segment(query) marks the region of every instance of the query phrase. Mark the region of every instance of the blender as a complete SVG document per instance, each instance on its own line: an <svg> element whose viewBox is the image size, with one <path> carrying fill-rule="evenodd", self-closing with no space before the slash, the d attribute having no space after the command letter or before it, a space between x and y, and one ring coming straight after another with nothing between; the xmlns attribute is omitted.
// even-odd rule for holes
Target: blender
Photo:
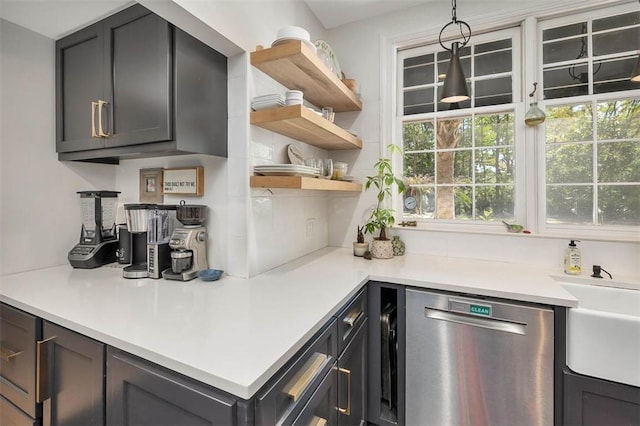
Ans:
<svg viewBox="0 0 640 426"><path fill-rule="evenodd" d="M123 268L123 278L144 278L148 277L147 262L147 241L148 219L147 213L149 209L154 207L154 205L146 204L125 204L124 207L126 216L127 228L130 240L130 265Z"/></svg>
<svg viewBox="0 0 640 426"><path fill-rule="evenodd" d="M147 220L148 225L147 234L147 265L148 277L156 279L162 278L162 271L171 266L171 249L169 245L170 238L176 226L176 205L156 205L148 209Z"/></svg>
<svg viewBox="0 0 640 426"><path fill-rule="evenodd" d="M68 253L68 259L72 267L88 269L97 267L116 261L116 251L118 247L115 220L116 216L118 191L80 191L82 226L80 240Z"/></svg>
<svg viewBox="0 0 640 426"><path fill-rule="evenodd" d="M172 250L170 254L171 260L171 268L165 269L162 273L163 278L169 280L188 281L194 279L199 271L208 269L207 252L206 247L207 235L206 228L201 225L205 222L207 215L207 205L188 205L182 200L180 205L176 207L176 216L178 220L184 226L176 228L173 232L169 241L169 245Z"/></svg>

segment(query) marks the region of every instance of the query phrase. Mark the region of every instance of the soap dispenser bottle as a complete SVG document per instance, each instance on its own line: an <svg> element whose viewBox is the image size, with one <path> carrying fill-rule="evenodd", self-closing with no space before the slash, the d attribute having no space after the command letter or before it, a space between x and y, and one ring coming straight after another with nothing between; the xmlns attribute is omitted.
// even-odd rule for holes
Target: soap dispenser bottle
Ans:
<svg viewBox="0 0 640 426"><path fill-rule="evenodd" d="M567 246L564 262L564 273L571 275L581 275L581 253L575 242L580 240L571 240L568 247Z"/></svg>

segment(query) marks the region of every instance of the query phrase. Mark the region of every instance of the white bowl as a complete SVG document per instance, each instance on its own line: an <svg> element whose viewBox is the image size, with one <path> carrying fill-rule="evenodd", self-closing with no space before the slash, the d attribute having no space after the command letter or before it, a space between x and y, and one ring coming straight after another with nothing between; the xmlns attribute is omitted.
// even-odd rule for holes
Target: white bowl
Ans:
<svg viewBox="0 0 640 426"><path fill-rule="evenodd" d="M303 28L295 26L287 26L279 29L277 33L277 39L284 39L288 38L305 40L310 42L310 34Z"/></svg>

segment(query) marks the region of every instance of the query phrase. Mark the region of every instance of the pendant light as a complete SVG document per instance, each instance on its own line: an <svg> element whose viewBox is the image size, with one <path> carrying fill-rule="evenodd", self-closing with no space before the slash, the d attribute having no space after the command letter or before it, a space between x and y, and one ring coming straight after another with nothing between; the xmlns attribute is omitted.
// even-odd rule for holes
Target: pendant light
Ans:
<svg viewBox="0 0 640 426"><path fill-rule="evenodd" d="M469 99L469 94L463 70L460 62L459 51L467 45L471 36L471 30L469 25L465 22L457 19L456 12L456 0L452 0L452 20L441 29L439 36L439 42L442 47L451 54L449 66L444 83L442 92L441 101L447 103L458 103ZM442 42L442 35L445 29L451 25L458 25L463 42L453 42L450 49L445 46ZM466 26L467 35L465 35L464 28Z"/></svg>
<svg viewBox="0 0 640 426"><path fill-rule="evenodd" d="M530 98L534 98L530 105L529 109L525 115L525 125L532 127L537 126L545 121L546 117L545 113L537 106L537 102L534 97L537 87L537 83L534 82L534 87L533 91L529 95Z"/></svg>
<svg viewBox="0 0 640 426"><path fill-rule="evenodd" d="M640 84L640 55L639 55L635 65L633 71L631 75L631 81L634 82L639 82Z"/></svg>

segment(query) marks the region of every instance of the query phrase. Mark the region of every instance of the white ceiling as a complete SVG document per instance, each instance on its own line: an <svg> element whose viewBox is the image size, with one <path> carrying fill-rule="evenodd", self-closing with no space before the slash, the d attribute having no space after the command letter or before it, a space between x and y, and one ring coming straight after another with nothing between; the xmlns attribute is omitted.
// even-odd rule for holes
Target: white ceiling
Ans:
<svg viewBox="0 0 640 426"><path fill-rule="evenodd" d="M53 39L58 39L102 18L135 3L131 0L0 0L0 17ZM337 27L343 24L383 14L429 2L435 0L304 0L326 29Z"/></svg>

